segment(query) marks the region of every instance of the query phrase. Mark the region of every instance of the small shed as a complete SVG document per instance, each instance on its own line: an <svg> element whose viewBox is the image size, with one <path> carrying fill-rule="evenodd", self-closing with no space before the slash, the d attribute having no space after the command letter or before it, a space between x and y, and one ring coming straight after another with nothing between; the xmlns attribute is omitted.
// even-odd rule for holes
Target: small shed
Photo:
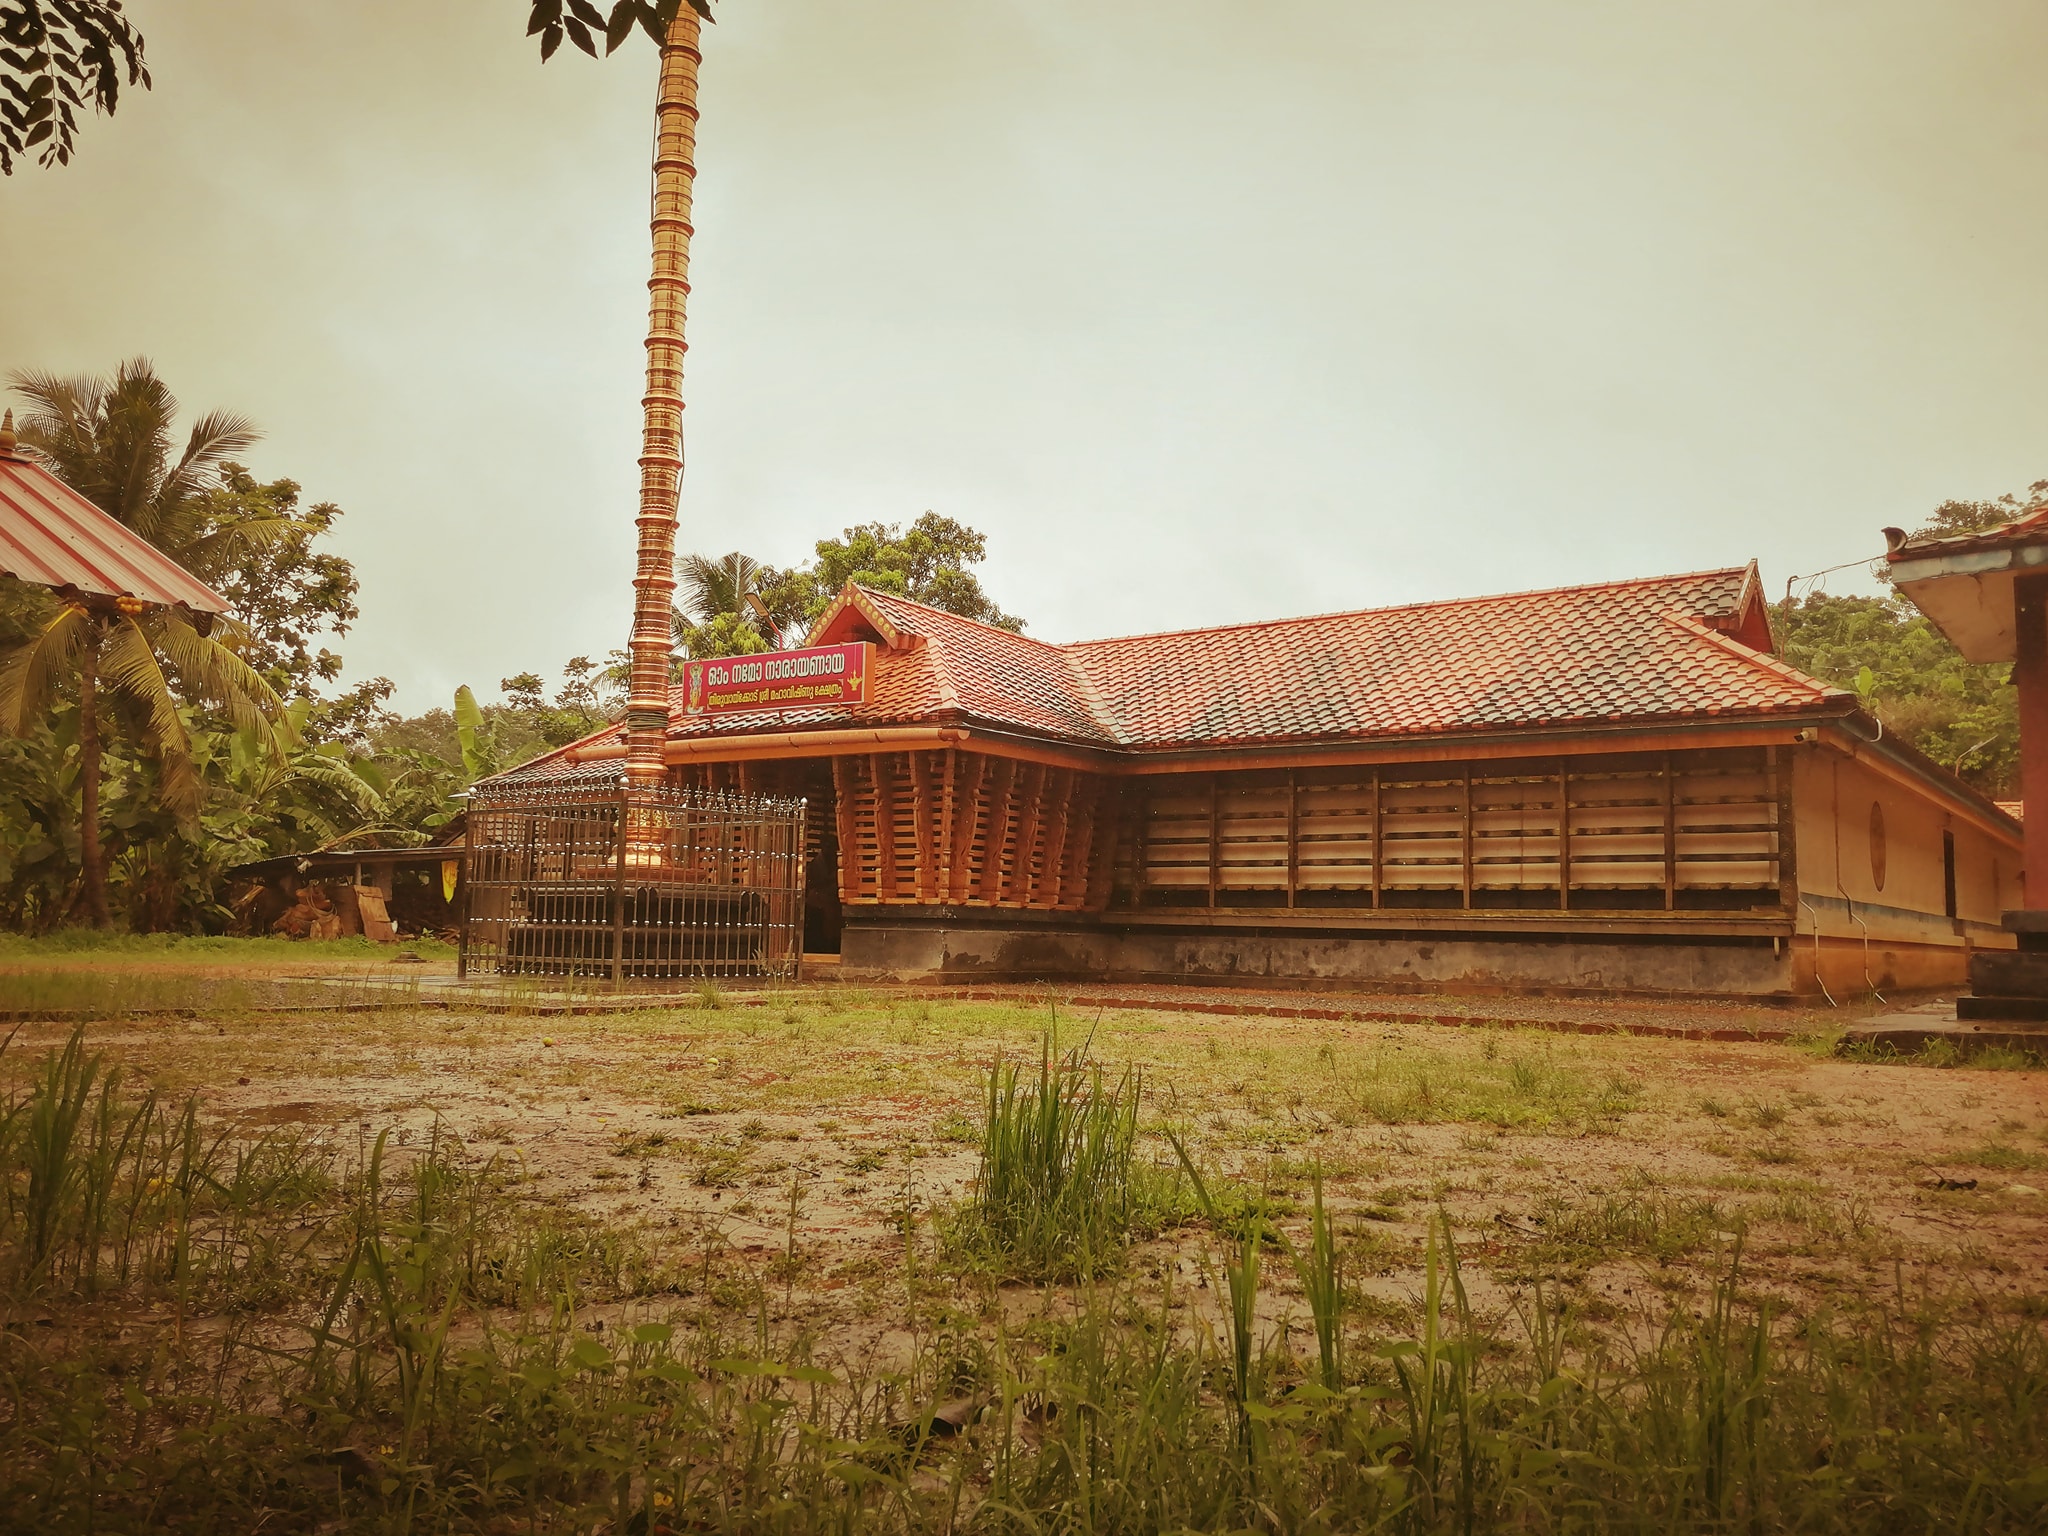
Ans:
<svg viewBox="0 0 2048 1536"><path fill-rule="evenodd" d="M232 902L241 932L307 938L363 936L382 942L422 934L452 937L457 927L467 817L459 815L439 830L429 844L401 848L333 849L281 855L235 867L228 873L237 886Z"/></svg>

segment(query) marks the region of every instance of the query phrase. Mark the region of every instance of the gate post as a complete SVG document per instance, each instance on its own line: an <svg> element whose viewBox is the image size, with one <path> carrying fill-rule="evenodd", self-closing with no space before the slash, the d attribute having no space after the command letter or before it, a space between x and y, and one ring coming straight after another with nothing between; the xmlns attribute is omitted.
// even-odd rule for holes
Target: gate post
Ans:
<svg viewBox="0 0 2048 1536"><path fill-rule="evenodd" d="M622 987L624 970L623 955L625 932L625 907L627 887L628 819L630 814L631 780L622 774L619 781L619 808L614 849L616 874L614 896L612 978L615 990Z"/></svg>

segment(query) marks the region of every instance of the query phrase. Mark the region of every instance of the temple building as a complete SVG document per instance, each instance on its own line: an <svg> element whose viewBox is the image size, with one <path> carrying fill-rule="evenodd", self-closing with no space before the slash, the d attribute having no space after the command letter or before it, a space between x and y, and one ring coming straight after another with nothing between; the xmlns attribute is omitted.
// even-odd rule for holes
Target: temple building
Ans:
<svg viewBox="0 0 2048 1536"><path fill-rule="evenodd" d="M1322 983L1747 996L1857 995L1958 985L1973 949L2011 947L2000 913L2021 906L2021 827L1994 803L1884 730L1853 697L1777 661L1755 564L1725 570L1063 645L1044 643L881 592L848 586L814 627L803 653L691 665L671 700L662 757L672 784L803 796L808 802L805 949L851 975ZM626 757L619 725L519 770L536 775Z"/></svg>

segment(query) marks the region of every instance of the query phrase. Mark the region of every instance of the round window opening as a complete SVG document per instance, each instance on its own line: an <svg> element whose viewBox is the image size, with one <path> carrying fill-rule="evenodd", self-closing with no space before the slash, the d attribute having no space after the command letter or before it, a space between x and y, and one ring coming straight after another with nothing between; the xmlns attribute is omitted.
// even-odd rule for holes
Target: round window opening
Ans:
<svg viewBox="0 0 2048 1536"><path fill-rule="evenodd" d="M1872 877L1875 888L1881 892L1884 888L1887 871L1887 850L1885 821L1881 803L1872 802L1869 819L1869 846Z"/></svg>

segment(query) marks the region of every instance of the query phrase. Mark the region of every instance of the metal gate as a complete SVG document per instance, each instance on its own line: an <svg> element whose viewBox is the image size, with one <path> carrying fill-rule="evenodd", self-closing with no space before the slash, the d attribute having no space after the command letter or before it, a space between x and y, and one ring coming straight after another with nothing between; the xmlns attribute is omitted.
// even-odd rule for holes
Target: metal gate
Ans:
<svg viewBox="0 0 2048 1536"><path fill-rule="evenodd" d="M668 787L634 787L609 765L539 777L487 781L474 787L469 802L460 973L636 979L798 977L801 960L804 889L804 800Z"/></svg>

